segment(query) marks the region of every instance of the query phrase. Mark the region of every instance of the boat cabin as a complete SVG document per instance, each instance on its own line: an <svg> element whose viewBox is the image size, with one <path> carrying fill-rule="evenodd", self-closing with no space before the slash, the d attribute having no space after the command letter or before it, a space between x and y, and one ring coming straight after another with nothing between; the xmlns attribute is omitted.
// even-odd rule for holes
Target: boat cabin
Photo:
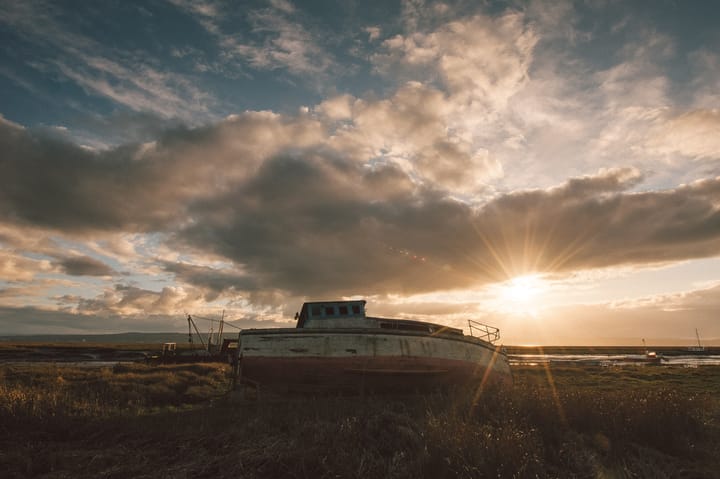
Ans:
<svg viewBox="0 0 720 479"><path fill-rule="evenodd" d="M345 301L309 302L303 304L301 311L296 315L297 323L297 328L315 329L350 328L373 328L390 329L400 331L411 331L430 334L448 334L462 336L463 330L421 321L368 317L365 310L366 300L352 300Z"/></svg>
<svg viewBox="0 0 720 479"><path fill-rule="evenodd" d="M296 316L297 322L297 328L342 328L375 327L374 322L367 319L365 312L366 300L352 300L346 301L308 302L304 303L300 312Z"/></svg>

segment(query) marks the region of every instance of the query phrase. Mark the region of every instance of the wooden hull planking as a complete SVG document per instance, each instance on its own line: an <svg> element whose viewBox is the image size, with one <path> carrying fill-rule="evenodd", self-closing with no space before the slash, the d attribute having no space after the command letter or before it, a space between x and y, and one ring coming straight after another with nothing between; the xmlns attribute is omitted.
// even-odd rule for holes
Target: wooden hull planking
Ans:
<svg viewBox="0 0 720 479"><path fill-rule="evenodd" d="M290 390L332 390L401 391L428 390L466 384L473 382L511 382L512 378L506 356L494 345L466 337L453 337L403 332L390 332L375 330L320 330L277 329L273 330L244 330L240 335L240 372L242 381L271 389Z"/></svg>

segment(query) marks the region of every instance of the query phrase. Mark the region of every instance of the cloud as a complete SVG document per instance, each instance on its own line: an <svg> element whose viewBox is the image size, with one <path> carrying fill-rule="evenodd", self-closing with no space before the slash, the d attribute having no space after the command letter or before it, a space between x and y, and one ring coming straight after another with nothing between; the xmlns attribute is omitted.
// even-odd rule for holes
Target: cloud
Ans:
<svg viewBox="0 0 720 479"><path fill-rule="evenodd" d="M480 190L489 180L502 175L502 168L487 150L478 146L461 130L448 128L456 109L443 92L415 82L407 82L389 98L378 100L363 100L344 95L331 98L320 104L316 110L330 119L343 122L330 141L333 147L364 163L376 160L392 163L419 180L441 187L463 192Z"/></svg>
<svg viewBox="0 0 720 479"><path fill-rule="evenodd" d="M397 255L388 248L395 238L382 236L403 225L394 224L407 207L406 201L412 201L412 185L400 171L389 167L366 171L362 166L316 155L300 159L278 157L266 162L255 177L241 188L197 206L195 223L177 234L177 241L190 243L197 248L202 247L242 265L260 286L283 289L293 293L313 295L332 294L342 291L347 294L360 287L368 287L368 279L372 277L376 287L405 288L402 283L409 279L404 271L391 272L392 266L406 267L407 260ZM421 271L421 266L416 264L417 271Z"/></svg>
<svg viewBox="0 0 720 479"><path fill-rule="evenodd" d="M218 17L220 14L220 9L218 4L212 1L192 0L169 0L169 2L179 8L189 12L203 17L214 18Z"/></svg>
<svg viewBox="0 0 720 479"><path fill-rule="evenodd" d="M499 198L483 209L478 219L479 230L498 265L512 274L528 271L566 271L624 265L636 265L685 259L715 256L720 253L718 246L720 211L713 197L720 187L720 177L665 191L634 193L620 191L637 183L638 177L630 169L608 170L596 176L568 181L560 187L544 191L516 192Z"/></svg>
<svg viewBox="0 0 720 479"><path fill-rule="evenodd" d="M703 313L709 321L712 317L712 312L720 310L720 283L711 284L704 288L683 292L659 296L646 301L635 301L635 306L640 307L644 306L648 303L658 307L664 311L674 311L681 312L694 311ZM632 307L629 303L623 304L616 304L615 307Z"/></svg>
<svg viewBox="0 0 720 479"><path fill-rule="evenodd" d="M0 250L0 281L19 282L25 282L33 280L37 274L50 272L53 269L51 263L47 260L42 259L40 260L29 257L4 250Z"/></svg>
<svg viewBox="0 0 720 479"><path fill-rule="evenodd" d="M133 315L107 314L97 315L47 309L41 307L0 305L0 330L5 335L13 335L84 334L102 334L128 332L188 332L185 312L166 314L158 314L146 312ZM260 320L250 315L239 319L231 317L229 323L238 328L259 328L272 326L281 327L290 327L294 326L286 318L283 322L275 323L270 320ZM197 316L198 327L204 336L209 329L209 325ZM219 319L219 310L202 313ZM226 325L225 332L236 330Z"/></svg>
<svg viewBox="0 0 720 479"><path fill-rule="evenodd" d="M103 257L108 257L121 264L125 264L143 260L143 256L140 251L143 250L144 255L149 253L143 244L147 239L143 234L108 233L103 235L96 235L92 241L85 241L83 244L93 252Z"/></svg>
<svg viewBox="0 0 720 479"><path fill-rule="evenodd" d="M276 9L285 13L290 14L295 13L296 9L292 3L286 0L270 0L271 5Z"/></svg>
<svg viewBox="0 0 720 479"><path fill-rule="evenodd" d="M670 119L661 126L657 128L653 135L648 139L648 147L657 153L666 155L677 153L695 159L705 159L720 160L720 110L714 109L700 109L690 111Z"/></svg>
<svg viewBox="0 0 720 479"><path fill-rule="evenodd" d="M708 107L685 112L671 107L669 79L652 61L672 55L673 45L666 37L648 34L601 68L577 62L575 57L538 51L548 25L519 12L447 20L446 11L432 23L423 6L409 1L404 5L406 32L385 38L373 60L378 72L396 76L397 85L383 95L336 94L293 116L264 111L244 112L202 127L187 128L154 118L171 116L184 97L204 105L202 92L156 69L141 67L142 76L129 75L129 58L87 55L86 38L69 37L71 60L60 58L53 65L80 84L139 111L147 101L154 113L118 119L144 130L143 142L92 150L37 129L27 129L0 118L0 204L1 238L15 249L1 270L6 277L29 282L45 267L70 275L111 276L117 272L96 257L117 260L128 275L155 275L155 289L135 277L92 298L60 294L62 308L88 315L138 315L151 310L166 312L196 308L204 302L267 306L273 314L287 309L286 298L416 294L478 287L518 275L544 271L560 276L583 270L622 266L637 267L720 255L717 197L720 181L714 174L701 181L665 181L660 188L651 166L675 154L713 161L718 149L716 111ZM226 33L221 2L174 3L192 14L230 53L260 69L283 69L298 75L328 71L330 60L313 31L291 20L292 4L279 1L247 15L255 30L247 38ZM73 257L61 250L66 241L89 242ZM46 237L47 244L33 244L19 230ZM61 38L64 32L52 29L44 38ZM41 35L23 22L27 35Z"/></svg>
<svg viewBox="0 0 720 479"><path fill-rule="evenodd" d="M212 95L196 86L197 82L187 75L157 68L157 62L143 54L109 47L90 37L72 30L63 20L63 13L55 6L42 1L18 2L5 3L4 14L0 20L14 35L33 45L43 48L47 53L34 59L30 66L44 72L52 72L71 80L90 94L107 98L136 112L150 112L163 118L180 118L191 123L212 118L208 107L215 103Z"/></svg>
<svg viewBox="0 0 720 479"><path fill-rule="evenodd" d="M89 151L71 143L0 123L0 145L5 153L0 161L3 172L0 182L0 218L18 223L58 229L64 231L153 231L187 220L182 214L190 203L212 195L252 174L266 156L293 145L298 147L318 140L322 128L314 121L294 122L270 113L255 112L234 116L215 126L190 130L174 130L152 143L119 147L112 150L99 152Z"/></svg>
<svg viewBox="0 0 720 479"><path fill-rule="evenodd" d="M56 264L64 273L73 276L110 276L114 274L114 270L106 264L94 258L87 256L68 256L57 261Z"/></svg>
<svg viewBox="0 0 720 479"><path fill-rule="evenodd" d="M624 343L639 346L642 338L646 338L650 344L661 345L678 345L678 338L684 338L684 344L696 345L695 328L699 330L705 344L709 342L717 344L720 339L720 331L717 320L717 312L720 307L720 287L716 284L705 288L661 295L649 296L632 300L602 304L559 308L551 312L559 317L562 323L561 329L580 325L587 343L593 341L592 337L603 338L605 344L619 344L618 337L625 337ZM577 318L583 318L580 322Z"/></svg>
<svg viewBox="0 0 720 479"><path fill-rule="evenodd" d="M353 96L348 94L344 94L326 99L315 108L316 111L326 116L331 120L349 120L352 116L352 103L356 100Z"/></svg>
<svg viewBox="0 0 720 479"><path fill-rule="evenodd" d="M252 277L246 274L239 273L234 269L225 268L221 269L204 266L198 266L194 264L164 262L164 270L174 274L177 280L198 287L208 289L216 293L224 292L229 290L248 291L254 291L258 289L256 282Z"/></svg>
<svg viewBox="0 0 720 479"><path fill-rule="evenodd" d="M184 311L203 310L206 303L204 295L201 290L179 286L171 286L165 287L158 291L149 290L130 285L118 284L111 289L106 289L101 295L90 299L68 296L59 298L61 302L67 304L72 312L87 315L116 315L125 316L142 315L150 313L164 315L180 314Z"/></svg>
<svg viewBox="0 0 720 479"><path fill-rule="evenodd" d="M441 187L443 181L418 182L413 174L424 167L404 169L401 162L359 160L340 130L328 139L326 126L309 114L291 118L268 113L248 112L210 127L170 131L153 143L119 148L105 152L89 152L71 144L11 126L0 125L0 147L4 150L0 195L0 216L5 223L52 229L78 237L127 232L160 233L174 252L197 251L224 259L243 274L229 274L225 269L197 268L187 264L163 265L165 271L202 289L195 292L167 290L168 302L194 301L222 291L253 292L267 287L296 295L403 294L471 287L533 271L562 272L622 265L641 265L720 255L719 177L660 191L632 192L643 178L636 168L609 168L547 189L519 190L476 201L453 199L450 191ZM442 114L442 94L411 84L393 98L404 110L390 101L352 102L353 121L358 132L369 133L387 117L399 127L398 134L437 149L438 109ZM85 303L85 309L97 304L121 310L144 307L165 307L155 294L115 289L105 301ZM101 274L110 272L86 261L82 264L60 264L70 273Z"/></svg>
<svg viewBox="0 0 720 479"><path fill-rule="evenodd" d="M179 275L175 286L165 286L158 290L152 290L128 284L117 284L103 289L100 293L91 298L68 294L54 298L57 304L55 308L47 307L48 311L55 309L63 313L69 313L81 318L96 318L103 323L106 318L131 318L148 322L142 330L157 329L164 319L175 317L181 329L185 326L184 319L187 313L204 316L218 316L224 310L226 319L237 326L252 327L266 327L274 321L287 323L303 299L290 297L275 290L269 289L247 292L241 296L234 288L247 283L247 279L236 280L231 271L213 275L199 267L184 264L177 267L167 266ZM198 286L183 282L184 278L196 282ZM178 330L177 325L166 330ZM154 318L158 320L159 325L154 325Z"/></svg>
<svg viewBox="0 0 720 479"><path fill-rule="evenodd" d="M197 214L198 222L179 232L177 238L198 247L202 245L244 267L259 284L276 287L298 295L403 294L471 287L534 271L561 272L621 265L639 265L720 255L720 214L714 196L720 188L720 178L661 192L627 193L641 179L637 171L630 169L606 170L594 176L574 179L549 190L521 191L503 195L477 208L448 198L433 191L397 188L404 180L397 170L379 168L372 175L386 176L387 191L371 187L372 176L351 164L326 164L321 157L309 162L281 157L268 162L246 187L210 201L198 211L214 211L214 215Z"/></svg>
<svg viewBox="0 0 720 479"><path fill-rule="evenodd" d="M524 16L520 13L509 12L496 18L480 15L450 22L429 33L414 32L408 35L397 35L382 42L386 52L373 57L381 71L389 71L397 66L410 68L414 71L420 66L433 68L456 101L475 102L497 109L505 106L510 97L517 93L528 80L528 71L533 59L533 51L538 39L536 32L526 25Z"/></svg>
<svg viewBox="0 0 720 479"><path fill-rule="evenodd" d="M372 57L375 67L389 79L406 81L410 79L425 88L441 91L444 114L438 119L449 137L461 139L451 150L473 158L476 165L485 164L485 183L511 189L531 184L546 187L570 176L582 175L608 165L631 165L646 170L666 169L668 161L679 175L682 159L662 151L653 142L674 127L672 119L685 109L678 101L668 66L678 53L673 37L641 22L628 30L605 32L581 29L580 15L571 2L532 2L520 11L509 10L493 15L475 15L434 22L427 21L429 9L415 1L405 4L409 21L406 32L385 39L380 50ZM468 184L458 184L446 170L424 175L446 187L477 194ZM715 71L712 56L705 52L694 57L700 72ZM708 170L694 167L681 177L688 182L706 176ZM440 155L427 162L417 155L415 165L426 163L443 164L436 159L452 158L439 147ZM590 58L585 50L599 47L600 38L609 41L601 46L608 51ZM657 175L650 179L657 186L668 187L668 178ZM455 173L464 169L468 162L456 161ZM716 75L698 75L698 79L716 78Z"/></svg>
<svg viewBox="0 0 720 479"><path fill-rule="evenodd" d="M373 147L373 155L399 162L419 177L462 194L476 194L490 183L502 177L513 168L514 157L530 154L527 149L512 151L516 156L509 159L507 144L520 142L526 115L516 114L514 100L531 86L530 70L539 36L524 14L510 11L496 16L475 15L450 21L428 22L436 26L426 31L418 30L435 14L417 3L409 2L404 5L407 31L383 40L381 48L370 58L376 70L385 77L404 81L395 93L382 100L356 102L353 106L353 124L341 135L345 140L357 136L350 149L362 144Z"/></svg>
<svg viewBox="0 0 720 479"><path fill-rule="evenodd" d="M89 93L106 97L137 112L151 112L165 119L180 118L191 121L195 115L209 117L208 104L212 103L212 97L207 93L195 87L194 83L177 74L161 72L149 66L125 65L102 58L79 55L75 58L82 60L80 65L71 65L62 61L56 61L55 65L63 75L74 81Z"/></svg>
<svg viewBox="0 0 720 479"><path fill-rule="evenodd" d="M369 26L364 29L364 30L368 35L368 41L372 42L376 40L380 37L381 33L381 28L377 26Z"/></svg>
<svg viewBox="0 0 720 479"><path fill-rule="evenodd" d="M230 36L223 39L223 45L228 53L243 58L253 68L261 70L272 70L283 68L296 75L302 75L323 73L331 67L333 63L331 56L315 40L310 32L297 23L286 18L283 11L256 11L251 13L250 18L256 32L261 32L267 34L261 43L239 42Z"/></svg>
<svg viewBox="0 0 720 479"><path fill-rule="evenodd" d="M297 76L303 76L324 74L337 67L334 57L323 45L320 32L303 25L304 16L288 0L272 0L266 8L247 9L244 13L244 18L249 24L249 32L230 32L225 24L226 16L234 7L218 3L202 2L198 4L181 0L172 0L173 5L191 14L210 33L215 37L222 51L223 61L238 59L256 70L276 70L283 69Z"/></svg>
<svg viewBox="0 0 720 479"><path fill-rule="evenodd" d="M689 56L688 61L693 72L695 73L692 79L693 102L693 106L698 109L720 109L720 56L715 52L702 48L693 52Z"/></svg>

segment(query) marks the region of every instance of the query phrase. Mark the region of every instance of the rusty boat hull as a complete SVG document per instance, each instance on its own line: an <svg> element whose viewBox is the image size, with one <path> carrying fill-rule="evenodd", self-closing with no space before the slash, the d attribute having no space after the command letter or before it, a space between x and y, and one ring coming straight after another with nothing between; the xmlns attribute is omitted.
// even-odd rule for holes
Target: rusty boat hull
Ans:
<svg viewBox="0 0 720 479"><path fill-rule="evenodd" d="M474 337L455 334L444 334L442 330L410 331L365 328L313 329L244 329L239 335L239 375L241 382L262 388L283 391L319 391L380 392L393 391L402 392L423 391L483 383L513 382L507 357L500 347Z"/></svg>

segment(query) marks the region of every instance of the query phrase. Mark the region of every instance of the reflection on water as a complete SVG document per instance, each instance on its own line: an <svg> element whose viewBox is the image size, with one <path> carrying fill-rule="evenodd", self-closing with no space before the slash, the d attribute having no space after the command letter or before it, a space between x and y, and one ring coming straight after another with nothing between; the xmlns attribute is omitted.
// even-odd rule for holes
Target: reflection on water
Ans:
<svg viewBox="0 0 720 479"><path fill-rule="evenodd" d="M658 364L647 361L644 355L639 354L613 355L583 354L509 354L508 358L511 365L539 365L543 364L564 365L584 365L609 366ZM665 356L659 364L663 366L672 366L695 367L710 365L720 365L720 355L679 355L677 356Z"/></svg>

